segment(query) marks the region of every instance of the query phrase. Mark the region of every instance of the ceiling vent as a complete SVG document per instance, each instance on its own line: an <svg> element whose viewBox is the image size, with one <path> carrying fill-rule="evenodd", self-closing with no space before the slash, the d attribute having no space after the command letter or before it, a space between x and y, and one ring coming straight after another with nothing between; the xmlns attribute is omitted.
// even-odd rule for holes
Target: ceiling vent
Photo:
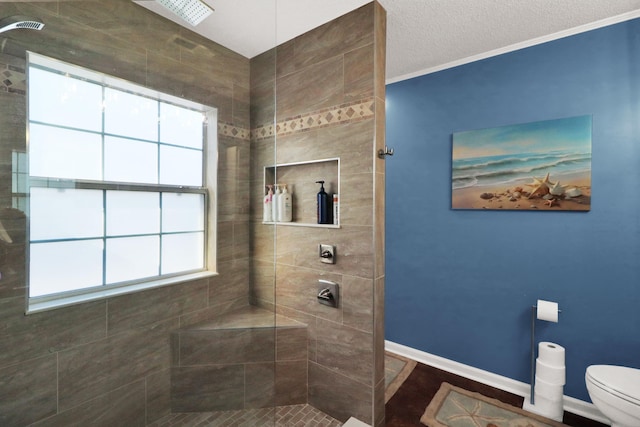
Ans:
<svg viewBox="0 0 640 427"><path fill-rule="evenodd" d="M193 26L196 26L200 23L212 13L213 9L203 2L199 0L156 0L156 2L160 4Z"/></svg>

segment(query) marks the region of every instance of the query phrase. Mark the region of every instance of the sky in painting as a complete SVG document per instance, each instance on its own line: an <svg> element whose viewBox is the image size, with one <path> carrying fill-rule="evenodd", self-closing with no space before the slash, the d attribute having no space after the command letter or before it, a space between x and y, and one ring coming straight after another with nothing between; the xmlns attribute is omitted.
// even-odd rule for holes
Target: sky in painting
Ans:
<svg viewBox="0 0 640 427"><path fill-rule="evenodd" d="M455 133L453 137L453 159L459 159L523 153L534 153L547 152L559 150L585 153L591 151L591 116L579 116L575 117L521 124L478 130L467 131Z"/></svg>

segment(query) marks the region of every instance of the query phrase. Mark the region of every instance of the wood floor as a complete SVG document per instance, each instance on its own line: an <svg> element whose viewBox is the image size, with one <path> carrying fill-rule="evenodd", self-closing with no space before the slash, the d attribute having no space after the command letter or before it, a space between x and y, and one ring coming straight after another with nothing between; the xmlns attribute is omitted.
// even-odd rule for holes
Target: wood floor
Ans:
<svg viewBox="0 0 640 427"><path fill-rule="evenodd" d="M422 364L418 362L413 370L399 388L388 401L385 407L385 418L387 427L426 427L419 422L421 416L443 382L447 382L453 385L497 399L505 403L521 408L524 398L496 388L432 367ZM565 412L563 423L573 427L606 427L606 425L598 422Z"/></svg>

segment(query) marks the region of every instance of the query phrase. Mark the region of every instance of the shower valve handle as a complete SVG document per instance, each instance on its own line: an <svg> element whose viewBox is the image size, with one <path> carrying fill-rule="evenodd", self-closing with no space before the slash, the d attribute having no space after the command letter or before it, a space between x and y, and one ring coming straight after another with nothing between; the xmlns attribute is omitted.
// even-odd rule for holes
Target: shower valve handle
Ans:
<svg viewBox="0 0 640 427"><path fill-rule="evenodd" d="M321 299L328 301L333 301L334 299L334 297L330 289L326 288L324 289L322 289L317 296L320 300Z"/></svg>

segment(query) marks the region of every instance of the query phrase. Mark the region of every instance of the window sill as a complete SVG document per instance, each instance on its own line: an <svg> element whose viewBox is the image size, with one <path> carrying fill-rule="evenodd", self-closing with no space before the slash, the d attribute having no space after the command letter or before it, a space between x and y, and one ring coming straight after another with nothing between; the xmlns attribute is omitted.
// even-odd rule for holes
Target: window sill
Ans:
<svg viewBox="0 0 640 427"><path fill-rule="evenodd" d="M188 281L211 277L219 274L210 270L186 275L156 280L147 282L124 286L106 289L102 289L83 294L63 297L41 301L33 302L29 300L27 304L27 309L25 313L27 315L56 309L73 305L95 301L131 293L172 285Z"/></svg>

